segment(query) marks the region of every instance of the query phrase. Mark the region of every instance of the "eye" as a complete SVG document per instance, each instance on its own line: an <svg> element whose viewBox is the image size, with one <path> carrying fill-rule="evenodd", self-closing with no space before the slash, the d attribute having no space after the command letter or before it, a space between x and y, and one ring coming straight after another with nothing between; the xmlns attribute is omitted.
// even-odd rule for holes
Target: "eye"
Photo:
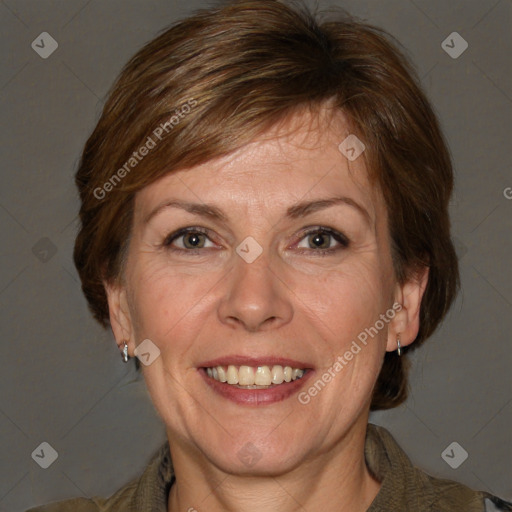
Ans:
<svg viewBox="0 0 512 512"><path fill-rule="evenodd" d="M332 229L323 227L317 227L302 234L303 236L297 247L298 248L312 249L316 252L334 252L343 248L347 248L349 244L349 240L341 233Z"/></svg>
<svg viewBox="0 0 512 512"><path fill-rule="evenodd" d="M183 251L191 252L197 249L209 248L215 246L208 236L207 231L202 228L192 227L184 228L168 235L162 245L170 250ZM206 245L209 241L210 245Z"/></svg>

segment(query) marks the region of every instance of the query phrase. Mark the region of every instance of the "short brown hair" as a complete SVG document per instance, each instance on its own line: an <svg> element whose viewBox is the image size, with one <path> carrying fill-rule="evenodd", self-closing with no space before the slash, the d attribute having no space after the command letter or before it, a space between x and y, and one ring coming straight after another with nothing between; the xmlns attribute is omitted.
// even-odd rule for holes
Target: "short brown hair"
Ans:
<svg viewBox="0 0 512 512"><path fill-rule="evenodd" d="M222 6L202 11L174 25L140 50L127 64L111 90L96 128L86 143L76 177L81 200L81 229L76 239L74 259L91 312L103 326L108 326L109 312L103 281L116 282L121 278L124 258L130 238L135 193L169 172L197 165L234 151L303 108L317 108L329 102L345 113L353 132L367 145L364 155L370 179L380 188L387 206L394 269L399 283L424 266L429 266L429 279L421 304L419 332L413 348L430 336L444 317L456 295L459 282L457 258L450 237L448 206L453 184L453 173L449 153L434 113L408 60L386 32L341 13L325 22L305 8L276 0L246 0L225 2ZM395 353L387 353L373 394L372 410L395 407L407 397L407 362ZM137 148L150 144L149 138L154 143L147 158L131 161Z"/></svg>

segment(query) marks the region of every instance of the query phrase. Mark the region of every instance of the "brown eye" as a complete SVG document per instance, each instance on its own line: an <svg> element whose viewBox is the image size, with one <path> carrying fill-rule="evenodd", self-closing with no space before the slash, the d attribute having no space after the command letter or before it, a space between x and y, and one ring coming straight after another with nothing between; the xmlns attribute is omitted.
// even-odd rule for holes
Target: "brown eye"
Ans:
<svg viewBox="0 0 512 512"><path fill-rule="evenodd" d="M310 248L316 248L325 249L330 248L330 246L332 235L324 233L316 233L308 236L308 242Z"/></svg>
<svg viewBox="0 0 512 512"><path fill-rule="evenodd" d="M198 249L209 248L214 246L207 234L198 228L184 228L167 236L163 244L163 246L170 250L192 251Z"/></svg>
<svg viewBox="0 0 512 512"><path fill-rule="evenodd" d="M190 232L182 236L183 240L183 244L185 248L189 248L192 249L196 248L200 248L204 246L206 237L203 233Z"/></svg>
<svg viewBox="0 0 512 512"><path fill-rule="evenodd" d="M327 228L318 227L303 234L303 235L297 247L301 249L311 249L315 252L322 253L329 253L349 247L349 240L340 232Z"/></svg>

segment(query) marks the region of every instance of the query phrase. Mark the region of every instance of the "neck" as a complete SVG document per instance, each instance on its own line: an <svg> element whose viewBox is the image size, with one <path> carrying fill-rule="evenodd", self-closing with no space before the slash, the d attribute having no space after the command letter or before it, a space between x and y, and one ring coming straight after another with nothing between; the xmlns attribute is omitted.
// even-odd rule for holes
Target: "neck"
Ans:
<svg viewBox="0 0 512 512"><path fill-rule="evenodd" d="M364 444L367 417L363 425L354 424L349 432L334 446L306 460L291 470L278 475L252 476L243 476L227 473L214 466L209 462L191 456L190 452L170 443L176 479L169 496L169 512L187 511L192 512L252 512L256 510L260 512L295 512L299 510L320 510L324 512L338 512L343 509L353 512L366 512L381 486L369 473L364 457Z"/></svg>

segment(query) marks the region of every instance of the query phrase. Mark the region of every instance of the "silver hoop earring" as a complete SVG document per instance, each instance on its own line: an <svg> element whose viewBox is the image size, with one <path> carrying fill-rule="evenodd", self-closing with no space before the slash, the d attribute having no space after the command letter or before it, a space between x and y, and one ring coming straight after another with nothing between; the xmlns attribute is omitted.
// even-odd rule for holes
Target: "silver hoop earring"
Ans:
<svg viewBox="0 0 512 512"><path fill-rule="evenodd" d="M402 355L402 350L400 342L400 336L398 333L397 338L397 353L399 357Z"/></svg>
<svg viewBox="0 0 512 512"><path fill-rule="evenodd" d="M123 362L126 363L129 361L128 348L126 341L123 342L122 356Z"/></svg>

